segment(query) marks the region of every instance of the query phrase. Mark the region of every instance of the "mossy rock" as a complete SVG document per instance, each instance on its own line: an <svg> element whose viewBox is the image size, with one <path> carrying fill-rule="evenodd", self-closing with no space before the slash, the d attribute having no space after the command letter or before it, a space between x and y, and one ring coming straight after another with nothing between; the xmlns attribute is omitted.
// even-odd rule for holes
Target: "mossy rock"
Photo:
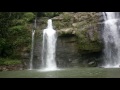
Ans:
<svg viewBox="0 0 120 90"><path fill-rule="evenodd" d="M78 48L79 52L84 53L89 52L87 53L96 52L101 52L102 50L102 44L100 43L95 43L97 42L93 43L82 43L78 45Z"/></svg>
<svg viewBox="0 0 120 90"><path fill-rule="evenodd" d="M76 31L78 46L78 51L82 53L84 53L89 52L87 53L94 52L98 52L102 50L102 43L100 42L99 33L95 30L89 30L85 28L83 28L81 29Z"/></svg>
<svg viewBox="0 0 120 90"><path fill-rule="evenodd" d="M100 41L99 34L100 36L98 29L98 24L97 26L99 18L99 17L97 13L98 12L75 12L77 13L71 12L64 12L58 16L52 18L53 20L53 27L57 32L59 37L60 36L68 36L75 35L77 37L77 41L76 41L78 44L78 51L81 52L98 52L102 50L102 45ZM40 28L39 28L41 31L41 33L43 29L47 27L47 22L48 18L46 17L42 17L39 22L39 24ZM38 35L40 35L39 37L41 36L39 33Z"/></svg>

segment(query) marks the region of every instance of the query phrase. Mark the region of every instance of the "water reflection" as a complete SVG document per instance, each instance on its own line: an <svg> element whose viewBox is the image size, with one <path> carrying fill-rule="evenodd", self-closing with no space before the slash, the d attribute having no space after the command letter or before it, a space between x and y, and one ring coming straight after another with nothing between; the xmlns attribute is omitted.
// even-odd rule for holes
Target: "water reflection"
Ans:
<svg viewBox="0 0 120 90"><path fill-rule="evenodd" d="M15 71L6 71L0 72L0 78L120 78L120 68L69 68L65 69L62 69L54 71L43 71L45 72L37 70L33 69L35 70L31 70Z"/></svg>

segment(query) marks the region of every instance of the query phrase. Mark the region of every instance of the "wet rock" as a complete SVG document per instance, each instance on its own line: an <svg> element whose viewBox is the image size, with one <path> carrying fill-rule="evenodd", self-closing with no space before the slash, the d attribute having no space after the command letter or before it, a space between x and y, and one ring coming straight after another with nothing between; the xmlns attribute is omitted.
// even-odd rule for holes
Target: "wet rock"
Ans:
<svg viewBox="0 0 120 90"><path fill-rule="evenodd" d="M92 67L96 67L97 65L97 64L96 60L92 60L94 61L89 61L88 64L88 66Z"/></svg>
<svg viewBox="0 0 120 90"><path fill-rule="evenodd" d="M85 61L87 67L88 66L94 66L96 65L94 61L93 59L93 61L88 57L90 53L96 53L99 55L100 55L99 52L101 52L103 48L103 44L101 43L100 30L102 29L99 29L100 25L97 25L100 23L99 20L100 15L98 13L100 12L65 12L56 17L52 18L53 22L53 26L56 31L57 31L58 35L56 50L56 59L58 67L62 67L75 66L80 63L84 63L81 61ZM33 64L35 68L38 68L40 66L41 62L41 58L42 40L42 34L41 34L43 29L47 27L46 26L47 19L45 20L41 20L39 21L44 21L44 23L41 22L38 24L39 28L35 37L35 41L34 64ZM84 53L86 57L86 59L83 58L84 54L83 56ZM95 57L97 58L99 58L100 57ZM96 56L92 56L94 57Z"/></svg>
<svg viewBox="0 0 120 90"><path fill-rule="evenodd" d="M95 62L96 61L92 61L87 64L91 65L95 63Z"/></svg>
<svg viewBox="0 0 120 90"><path fill-rule="evenodd" d="M0 71L10 71L19 70L23 70L24 69L22 64L17 64L19 65L6 65L0 66Z"/></svg>
<svg viewBox="0 0 120 90"><path fill-rule="evenodd" d="M65 28L57 31L58 35L59 36L68 35L73 34L71 35L75 35L76 32L75 29L71 28Z"/></svg>

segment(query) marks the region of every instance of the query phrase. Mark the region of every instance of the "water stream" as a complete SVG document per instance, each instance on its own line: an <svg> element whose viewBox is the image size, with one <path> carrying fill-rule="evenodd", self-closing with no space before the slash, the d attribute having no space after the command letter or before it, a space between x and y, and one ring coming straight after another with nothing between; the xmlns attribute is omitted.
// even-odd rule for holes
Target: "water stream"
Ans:
<svg viewBox="0 0 120 90"><path fill-rule="evenodd" d="M104 67L109 68L119 67L120 63L120 26L119 13L117 12L103 12L104 22L103 38L105 46L104 53Z"/></svg>
<svg viewBox="0 0 120 90"><path fill-rule="evenodd" d="M43 38L42 53L42 69L46 71L46 70L50 71L48 70L56 70L57 68L55 57L56 55L56 45L57 37L56 32L53 28L52 24L52 20L50 18L48 21L48 25L46 29L43 30Z"/></svg>

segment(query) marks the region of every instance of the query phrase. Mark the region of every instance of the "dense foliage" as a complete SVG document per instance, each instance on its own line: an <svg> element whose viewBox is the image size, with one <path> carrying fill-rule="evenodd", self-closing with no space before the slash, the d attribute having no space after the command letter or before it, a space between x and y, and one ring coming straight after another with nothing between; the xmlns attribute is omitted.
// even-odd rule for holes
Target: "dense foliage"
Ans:
<svg viewBox="0 0 120 90"><path fill-rule="evenodd" d="M23 47L25 47L29 46L30 41L31 37L31 35L30 30L28 26L30 21L34 19L35 16L34 13L30 12L0 12L0 57L7 57L11 56L16 57L20 55L19 51L23 49Z"/></svg>
<svg viewBox="0 0 120 90"><path fill-rule="evenodd" d="M43 17L47 17L51 18L58 15L63 12L0 12L0 59L1 57L0 62L1 64L0 65L4 64L5 65L10 64L14 64L14 61L16 61L15 64L17 61L17 60L21 59L22 52L26 52L26 51L30 53L31 43L31 36L34 20L36 17L39 18ZM15 60L13 61L11 60Z"/></svg>
<svg viewBox="0 0 120 90"><path fill-rule="evenodd" d="M51 18L57 16L63 12L36 12L35 14L39 17L46 17Z"/></svg>
<svg viewBox="0 0 120 90"><path fill-rule="evenodd" d="M5 58L4 60L4 58L0 58L0 63L1 67L3 65L12 65L21 64L21 61L16 59L12 60L14 59Z"/></svg>

